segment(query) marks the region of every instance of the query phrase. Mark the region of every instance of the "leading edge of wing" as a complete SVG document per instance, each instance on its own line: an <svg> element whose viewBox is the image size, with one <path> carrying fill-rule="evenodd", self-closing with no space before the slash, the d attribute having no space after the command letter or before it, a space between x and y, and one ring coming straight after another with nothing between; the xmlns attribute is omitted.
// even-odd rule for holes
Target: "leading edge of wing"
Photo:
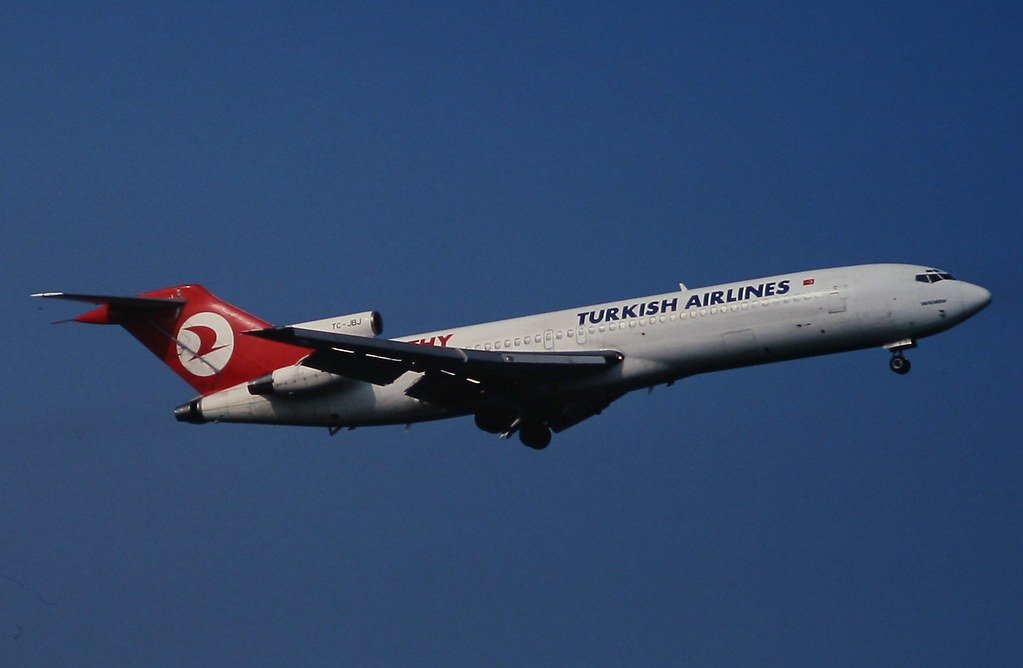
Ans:
<svg viewBox="0 0 1023 668"><path fill-rule="evenodd" d="M438 371L464 378L472 382L503 381L508 380L557 381L598 372L622 362L623 355L617 351L535 352L503 352L429 346L386 339L378 339L285 326L245 332L252 336L313 349L313 353L301 363L306 366L381 385L389 384L408 371L430 372Z"/></svg>

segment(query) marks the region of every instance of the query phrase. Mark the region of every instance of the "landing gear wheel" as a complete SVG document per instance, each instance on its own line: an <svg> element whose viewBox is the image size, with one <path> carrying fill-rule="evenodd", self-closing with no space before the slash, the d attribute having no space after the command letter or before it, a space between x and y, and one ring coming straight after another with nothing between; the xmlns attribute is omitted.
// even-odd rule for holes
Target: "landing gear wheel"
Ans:
<svg viewBox="0 0 1023 668"><path fill-rule="evenodd" d="M892 371L900 375L905 375L910 371L911 367L910 361L901 354L897 354L892 357L889 364Z"/></svg>
<svg viewBox="0 0 1023 668"><path fill-rule="evenodd" d="M519 431L520 440L525 445L536 450L541 450L547 447L551 441L552 436L551 431L546 425L535 423L527 423L522 426Z"/></svg>

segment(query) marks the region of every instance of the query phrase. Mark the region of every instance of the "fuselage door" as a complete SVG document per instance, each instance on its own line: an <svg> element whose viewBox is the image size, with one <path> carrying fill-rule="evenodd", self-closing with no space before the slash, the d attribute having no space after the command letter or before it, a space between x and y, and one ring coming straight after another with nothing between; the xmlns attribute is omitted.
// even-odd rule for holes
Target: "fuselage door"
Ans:
<svg viewBox="0 0 1023 668"><path fill-rule="evenodd" d="M845 285L835 285L832 291L827 294L827 307L830 314L844 313L846 310L847 290Z"/></svg>
<svg viewBox="0 0 1023 668"><path fill-rule="evenodd" d="M554 346L554 329L548 329L544 331L543 338L543 345L545 350L552 350Z"/></svg>

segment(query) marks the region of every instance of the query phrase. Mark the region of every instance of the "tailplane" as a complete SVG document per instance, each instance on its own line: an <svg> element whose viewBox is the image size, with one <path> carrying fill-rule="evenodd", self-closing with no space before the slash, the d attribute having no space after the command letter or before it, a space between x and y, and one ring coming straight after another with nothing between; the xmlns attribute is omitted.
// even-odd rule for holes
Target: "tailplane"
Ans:
<svg viewBox="0 0 1023 668"><path fill-rule="evenodd" d="M32 296L64 299L95 304L95 308L76 317L73 321L91 324L113 324L122 326L198 392L207 395L262 376L279 368L297 363L311 351L302 348L242 335L246 331L271 327L268 323L219 299L200 285L188 284L153 291L130 297L61 293L40 293Z"/></svg>

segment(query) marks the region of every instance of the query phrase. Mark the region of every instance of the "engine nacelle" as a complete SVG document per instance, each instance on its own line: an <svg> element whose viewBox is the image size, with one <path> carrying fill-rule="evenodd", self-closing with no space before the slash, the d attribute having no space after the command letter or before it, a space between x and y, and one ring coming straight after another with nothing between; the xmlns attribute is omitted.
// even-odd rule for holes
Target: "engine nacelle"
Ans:
<svg viewBox="0 0 1023 668"><path fill-rule="evenodd" d="M327 372L299 365L278 368L269 374L255 379L248 383L248 392L253 395L280 395L321 389L343 381L343 377Z"/></svg>
<svg viewBox="0 0 1023 668"><path fill-rule="evenodd" d="M248 382L248 392L253 395L281 395L320 389L341 382L344 378L335 374L299 365L278 368L269 374ZM290 327L333 333L345 334L370 338L380 334L384 328L381 315L376 310L357 313L294 324Z"/></svg>
<svg viewBox="0 0 1023 668"><path fill-rule="evenodd" d="M367 311L360 313L350 314L290 325L292 327L326 332L368 337L373 337L382 333L383 329L382 315L375 311Z"/></svg>

